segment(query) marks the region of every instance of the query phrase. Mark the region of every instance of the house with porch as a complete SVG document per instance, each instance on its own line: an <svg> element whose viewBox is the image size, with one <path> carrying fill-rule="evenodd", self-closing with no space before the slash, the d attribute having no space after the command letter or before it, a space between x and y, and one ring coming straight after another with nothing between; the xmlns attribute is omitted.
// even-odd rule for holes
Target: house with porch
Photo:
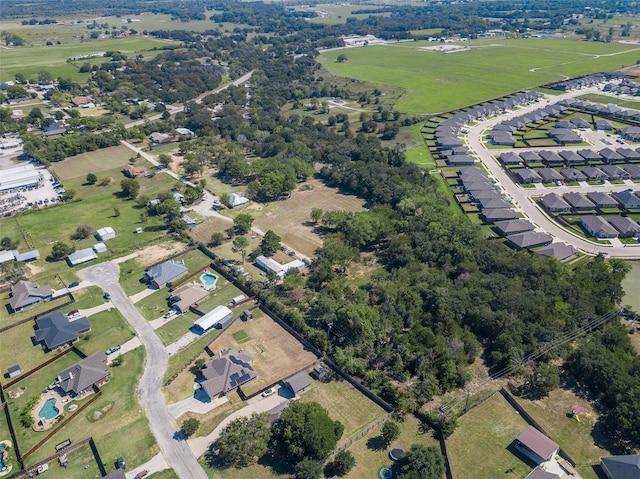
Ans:
<svg viewBox="0 0 640 479"><path fill-rule="evenodd" d="M21 280L11 286L11 290L9 304L11 309L14 313L34 306L43 302L49 301L52 299L53 291L49 285L41 286L37 283Z"/></svg>
<svg viewBox="0 0 640 479"><path fill-rule="evenodd" d="M61 389L72 397L82 395L93 391L93 387L98 387L107 382L108 376L106 363L107 359L106 353L102 351L98 351L59 373L57 381Z"/></svg>

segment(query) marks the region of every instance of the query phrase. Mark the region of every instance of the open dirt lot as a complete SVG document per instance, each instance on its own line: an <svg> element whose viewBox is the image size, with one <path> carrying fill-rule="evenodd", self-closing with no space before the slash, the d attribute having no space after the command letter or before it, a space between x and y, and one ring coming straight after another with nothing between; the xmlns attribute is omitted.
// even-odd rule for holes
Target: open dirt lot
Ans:
<svg viewBox="0 0 640 479"><path fill-rule="evenodd" d="M217 339L210 347L216 352L226 348L245 349L253 356L254 360L252 365L258 375L256 379L243 387L243 391L248 395L252 394L293 373L303 367L312 363L317 358L314 354L306 349L292 336L283 329L268 316L264 315L246 322L237 321ZM243 330L251 338L240 345L232 336L236 331Z"/></svg>
<svg viewBox="0 0 640 479"><path fill-rule="evenodd" d="M136 262L141 266L145 267L156 263L163 258L173 255L184 249L184 244L173 241L166 241L160 244L149 246L138 252L136 259Z"/></svg>

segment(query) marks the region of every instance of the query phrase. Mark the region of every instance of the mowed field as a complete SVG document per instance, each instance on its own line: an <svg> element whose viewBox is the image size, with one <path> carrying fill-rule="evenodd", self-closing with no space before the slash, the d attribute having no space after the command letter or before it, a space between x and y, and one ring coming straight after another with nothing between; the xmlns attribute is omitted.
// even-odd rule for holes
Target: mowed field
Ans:
<svg viewBox="0 0 640 479"><path fill-rule="evenodd" d="M635 64L640 57L640 46L614 43L606 44L554 39L521 39L517 40L495 39L461 44L469 50L452 53L444 53L425 49L435 45L428 42L407 42L394 45L346 49L322 53L319 58L325 68L336 75L365 80L369 82L400 86L407 92L396 104L396 109L406 113L434 113L446 111L504 95L522 89L530 88L566 78ZM346 54L349 60L340 64L335 60L339 54Z"/></svg>
<svg viewBox="0 0 640 479"><path fill-rule="evenodd" d="M306 350L304 346L268 316L256 312L257 317L246 322L238 320L218 338L213 343L210 347L215 353L226 348L244 349L252 355L254 359L252 365L257 373L257 378L241 388L247 395L251 395L296 372L299 368L312 363L317 357L310 351ZM234 334L243 330L245 334L236 334L234 339Z"/></svg>
<svg viewBox="0 0 640 479"><path fill-rule="evenodd" d="M0 57L0 82L14 79L16 73L21 73L30 79L37 79L37 73L44 70L49 71L55 79L60 76L77 81L86 80L91 74L80 74L77 69L86 61L93 64L100 63L100 57L87 60L77 60L76 65L67 62L68 59L84 55L114 50L130 55L135 53L146 52L156 47L166 46L168 41L138 36L133 36L128 38L116 39L98 39L84 42L64 43L45 46L40 45L36 46L13 47L1 50ZM147 52L144 56L150 56Z"/></svg>
<svg viewBox="0 0 640 479"><path fill-rule="evenodd" d="M624 305L630 305L636 312L640 312L640 296L637 294L640 289L640 263L637 262L631 263L632 267L631 271L627 274L622 283L625 293L622 303Z"/></svg>

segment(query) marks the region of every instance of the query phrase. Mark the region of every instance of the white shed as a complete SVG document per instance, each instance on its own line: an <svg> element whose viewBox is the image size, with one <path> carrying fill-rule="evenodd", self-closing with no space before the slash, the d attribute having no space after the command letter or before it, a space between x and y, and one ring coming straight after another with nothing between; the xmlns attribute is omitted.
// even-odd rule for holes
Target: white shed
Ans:
<svg viewBox="0 0 640 479"><path fill-rule="evenodd" d="M231 310L228 307L220 305L193 322L193 326L202 329L204 332L214 327L220 328L232 318L233 314Z"/></svg>
<svg viewBox="0 0 640 479"><path fill-rule="evenodd" d="M101 242L94 244L93 248L96 253L103 253L107 251L107 247L105 243Z"/></svg>
<svg viewBox="0 0 640 479"><path fill-rule="evenodd" d="M114 238L116 235L115 231L110 227L105 227L98 229L96 233L97 238L101 241L105 241Z"/></svg>

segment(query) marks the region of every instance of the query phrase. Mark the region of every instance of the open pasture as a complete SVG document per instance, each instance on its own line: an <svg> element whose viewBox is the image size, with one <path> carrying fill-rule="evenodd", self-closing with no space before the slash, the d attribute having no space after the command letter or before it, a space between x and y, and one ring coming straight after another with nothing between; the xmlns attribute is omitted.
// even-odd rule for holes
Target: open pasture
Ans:
<svg viewBox="0 0 640 479"><path fill-rule="evenodd" d="M389 85L396 85L405 89L406 93L396 104L396 109L406 113L433 113L446 111L494 98L522 89L531 88L566 78L633 64L640 58L640 46L613 43L609 44L550 39L499 40L464 43L468 50L451 53L444 53L426 49L435 44L426 42L410 42L384 46L374 46L326 52L318 58L332 74ZM346 54L349 60L339 64L336 59L339 54Z"/></svg>
<svg viewBox="0 0 640 479"><path fill-rule="evenodd" d="M50 168L61 181L79 177L85 178L88 173L98 174L108 170L123 167L133 155L129 149L121 145L102 149L70 157L60 162L52 163ZM144 166L151 167L150 163Z"/></svg>
<svg viewBox="0 0 640 479"><path fill-rule="evenodd" d="M128 55L136 53L147 52L154 48L167 45L167 41L137 36L119 39L98 39L84 42L64 43L45 46L32 46L14 47L2 50L2 58L0 70L0 81L14 80L16 73L21 73L31 80L36 80L38 72L44 70L49 71L55 79L60 76L77 81L86 80L91 74L80 74L77 69L86 61L92 63L100 63L100 57L87 60L79 60L74 63L67 63L68 59L90 54L116 50Z"/></svg>

